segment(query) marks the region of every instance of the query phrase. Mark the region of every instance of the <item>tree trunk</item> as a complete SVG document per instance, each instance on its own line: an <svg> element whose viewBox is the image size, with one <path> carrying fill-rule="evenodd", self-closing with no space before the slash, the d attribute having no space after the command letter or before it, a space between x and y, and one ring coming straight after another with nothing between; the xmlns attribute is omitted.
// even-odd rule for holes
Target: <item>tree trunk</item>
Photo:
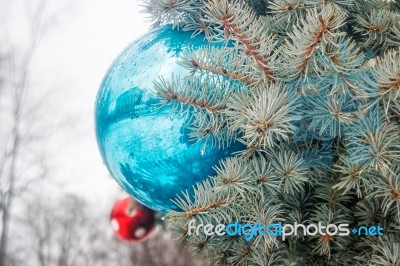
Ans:
<svg viewBox="0 0 400 266"><path fill-rule="evenodd" d="M9 224L11 216L11 212L14 194L14 185L15 179L16 163L18 156L20 139L19 134L19 103L18 103L14 113L15 115L15 124L13 129L12 134L14 138L11 153L11 158L9 178L9 186L8 190L5 194L2 204L3 204L2 208L2 226L0 242L0 266L6 266L6 261Z"/></svg>

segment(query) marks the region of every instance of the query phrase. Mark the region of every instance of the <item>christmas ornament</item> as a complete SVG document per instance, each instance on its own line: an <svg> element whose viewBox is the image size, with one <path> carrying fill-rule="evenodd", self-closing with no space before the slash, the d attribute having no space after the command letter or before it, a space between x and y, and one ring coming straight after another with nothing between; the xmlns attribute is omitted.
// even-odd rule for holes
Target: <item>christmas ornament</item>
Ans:
<svg viewBox="0 0 400 266"><path fill-rule="evenodd" d="M187 118L170 111L170 107L159 108L157 104L161 100L154 94L153 83L159 75L166 79L172 78L172 73L183 75L190 74L188 70L177 64L177 60L182 52L190 47L196 49L208 44L203 35L191 38L191 33L175 30L168 26L164 26L150 32L138 40L129 45L117 58L113 63L103 81L96 102L96 127L98 144L104 162L113 176L123 189L140 202L150 208L165 213L170 209L180 210L172 201L183 191L192 192L192 186L210 176L215 174L213 167L221 159L229 156L234 148L225 150L212 147L210 143L199 142L195 143L188 137ZM217 47L223 44L212 44Z"/></svg>
<svg viewBox="0 0 400 266"><path fill-rule="evenodd" d="M155 212L148 208L135 201L129 197L125 197L120 199L115 203L110 216L111 225L113 229L115 234L120 238L127 241L138 242L142 242L146 240L151 234L154 230L156 225Z"/></svg>

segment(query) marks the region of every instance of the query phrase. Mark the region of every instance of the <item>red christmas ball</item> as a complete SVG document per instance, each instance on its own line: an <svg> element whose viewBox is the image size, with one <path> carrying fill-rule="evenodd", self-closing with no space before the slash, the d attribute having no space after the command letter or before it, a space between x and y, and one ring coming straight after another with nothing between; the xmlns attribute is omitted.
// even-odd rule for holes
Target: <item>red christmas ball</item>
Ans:
<svg viewBox="0 0 400 266"><path fill-rule="evenodd" d="M110 218L111 224L115 234L120 238L127 241L136 242L141 242L146 240L151 234L154 231L156 223L155 212L152 210L135 201L129 197L125 197L120 199L115 203L111 212Z"/></svg>

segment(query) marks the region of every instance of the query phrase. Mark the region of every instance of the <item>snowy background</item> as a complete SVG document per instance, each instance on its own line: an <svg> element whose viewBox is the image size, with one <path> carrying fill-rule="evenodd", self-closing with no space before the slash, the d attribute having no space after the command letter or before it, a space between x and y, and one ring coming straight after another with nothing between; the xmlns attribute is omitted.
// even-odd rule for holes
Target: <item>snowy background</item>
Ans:
<svg viewBox="0 0 400 266"><path fill-rule="evenodd" d="M2 217L9 210L9 229L0 221L0 227L6 234L7 244L5 265L178 265L203 264L195 261L183 250L160 228L149 241L139 245L128 245L113 238L108 216L113 204L123 193L116 183L109 175L101 160L95 137L93 112L96 93L104 75L115 57L131 42L150 29L150 25L137 0L0 0L0 204ZM11 207L7 208L10 186L13 190Z"/></svg>
<svg viewBox="0 0 400 266"><path fill-rule="evenodd" d="M2 34L7 42L7 46L2 48L16 51L15 60L19 60L29 48L29 32L32 25L31 14L43 3L40 26L44 28L43 32L33 54L29 69L29 99L42 102L37 108L41 114L37 116L37 131L46 131L46 143L40 143L40 149L52 157L45 161L51 166L51 175L48 179L51 190L45 193L55 193L57 188L63 190L56 193L78 193L96 204L109 204L110 196L118 192L118 186L109 176L97 150L97 145L94 132L94 118L93 113L96 94L103 77L114 58L131 42L149 30L149 25L137 1L117 0L79 0L28 1L24 0L8 1L2 0L3 12Z"/></svg>

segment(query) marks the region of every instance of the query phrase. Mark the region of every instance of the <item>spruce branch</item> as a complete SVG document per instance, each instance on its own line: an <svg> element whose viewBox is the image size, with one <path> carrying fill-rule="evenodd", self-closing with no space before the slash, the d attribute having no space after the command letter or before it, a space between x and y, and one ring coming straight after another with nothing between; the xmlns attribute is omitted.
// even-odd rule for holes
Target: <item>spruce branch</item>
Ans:
<svg viewBox="0 0 400 266"><path fill-rule="evenodd" d="M291 16L290 18L291 13L295 13L302 9L306 7L306 1L302 0L274 0L269 2L269 9L272 11L268 12L272 14L281 13L288 13L288 18L285 20L292 21ZM297 20L297 17L293 18Z"/></svg>
<svg viewBox="0 0 400 266"><path fill-rule="evenodd" d="M356 42L344 37L340 37L332 43L327 44L325 51L317 54L318 58L324 67L324 69L316 71L323 74L316 77L319 93L323 92L327 98L335 94L343 94L348 93L357 100L368 98L376 97L377 83L374 71L367 63L367 57L364 52L360 48Z"/></svg>
<svg viewBox="0 0 400 266"><path fill-rule="evenodd" d="M236 80L251 85L256 83L255 77L252 77L251 71L247 72L243 71L241 68L235 67L239 64L235 64L235 60L240 56L235 48L210 48L206 47L202 49L191 50L181 56L180 60L178 63L188 69L193 73L200 72L205 72L214 74L219 75L232 80Z"/></svg>
<svg viewBox="0 0 400 266"><path fill-rule="evenodd" d="M329 210L330 209L334 211L337 210L344 210L348 211L347 205L352 201L352 197L351 193L343 193L342 191L335 187L339 182L340 176L332 171L328 171L323 174L317 182L315 189L314 198L319 202L325 203Z"/></svg>
<svg viewBox="0 0 400 266"><path fill-rule="evenodd" d="M393 0L389 2L391 9L394 11L400 12L400 1L398 0Z"/></svg>
<svg viewBox="0 0 400 266"><path fill-rule="evenodd" d="M213 146L224 146L230 143L232 139L231 131L227 129L226 119L223 111L226 107L227 100L230 96L232 89L229 83L220 79L210 78L199 79L197 76L190 76L183 79L176 77L168 81L161 77L154 82L154 88L157 94L161 98L160 107L171 105L170 115L185 114L188 118L188 127L193 132L188 135L198 140L210 140Z"/></svg>
<svg viewBox="0 0 400 266"><path fill-rule="evenodd" d="M378 91L380 99L386 118L390 117L390 112L400 116L400 49L394 49L388 51L382 56L377 58L377 61L375 66L376 76L378 83Z"/></svg>
<svg viewBox="0 0 400 266"><path fill-rule="evenodd" d="M357 121L359 116L363 114L363 109L359 110L356 101L351 100L352 96L333 94L330 98L322 94L319 96L310 96L304 97L303 119L308 122L308 128L313 130L318 133L321 138L332 138L337 136L339 137L344 136L346 129Z"/></svg>
<svg viewBox="0 0 400 266"><path fill-rule="evenodd" d="M313 248L312 252L317 254L321 256L325 256L330 258L332 253L342 250L346 247L350 240L348 237L336 235L334 236L329 235L328 232L324 235L318 235L311 237L313 241L312 244ZM310 222L316 224L320 222L327 225L332 224L338 225L344 223L350 224L352 217L344 210L339 209L334 211L326 206L328 205L320 205L315 210ZM329 233L333 233L331 230Z"/></svg>
<svg viewBox="0 0 400 266"><path fill-rule="evenodd" d="M362 225L366 226L373 225L381 223L384 219L385 215L384 216L382 206L380 199L376 197L369 197L358 202L356 208L355 212L354 214L357 219L358 223L360 226Z"/></svg>
<svg viewBox="0 0 400 266"><path fill-rule="evenodd" d="M331 6L339 11L345 12L349 12L347 11L352 8L356 1L357 0L310 0L306 2L308 3L307 4L314 7L318 7L322 9L324 6L331 5Z"/></svg>
<svg viewBox="0 0 400 266"><path fill-rule="evenodd" d="M230 265L249 265L254 251L254 247L250 241L250 243L243 239L239 239L238 242L234 243L231 248L230 251L232 255L227 259L227 264Z"/></svg>
<svg viewBox="0 0 400 266"><path fill-rule="evenodd" d="M269 2L268 8L271 11L267 12L276 16L276 23L282 23L282 27L281 31L285 32L288 31L292 31L293 25L297 22L299 18L304 17L306 8L306 0L274 0Z"/></svg>
<svg viewBox="0 0 400 266"><path fill-rule="evenodd" d="M348 157L341 156L340 160L335 166L335 172L340 175L339 181L340 182L333 186L333 189L337 189L343 191L344 194L355 188L356 193L359 198L362 198L370 192L371 185L373 181L379 178L379 173L374 170L368 170L367 166L361 163L355 163L351 161Z"/></svg>
<svg viewBox="0 0 400 266"><path fill-rule="evenodd" d="M154 88L156 91L157 95L163 99L160 105L172 104L173 108L172 109L174 112L177 108L180 111L184 111L187 104L186 112L190 112L193 109L198 112L204 111L209 113L220 112L226 108L225 104L229 96L229 88L227 88L226 84L217 80L200 80L196 77L191 78L187 78L181 82L180 77L172 78L172 81L168 81L161 77L160 76L159 80L154 82Z"/></svg>
<svg viewBox="0 0 400 266"><path fill-rule="evenodd" d="M142 0L145 9L145 13L149 14L154 26L158 26L167 22L172 22L173 25L176 26L184 22L187 18L192 16L196 14L202 5L202 0Z"/></svg>
<svg viewBox="0 0 400 266"><path fill-rule="evenodd" d="M400 128L394 124L385 121L379 113L373 112L361 118L359 123L351 128L347 137L347 148L352 161L366 164L369 168L377 170L383 168L390 169L392 162L400 162L400 141L398 133Z"/></svg>
<svg viewBox="0 0 400 266"><path fill-rule="evenodd" d="M273 196L277 194L280 186L280 181L275 172L270 162L267 161L262 155L258 157L253 157L250 163L252 171L250 174L255 182L257 187L260 187L260 193L262 198L269 196Z"/></svg>
<svg viewBox="0 0 400 266"><path fill-rule="evenodd" d="M209 141L212 147L225 148L231 144L235 137L229 129L224 116L221 114L212 114L212 115L205 113L197 113L191 121L189 126L187 128L189 131L188 135L190 139L194 139L198 141L204 140L204 147Z"/></svg>
<svg viewBox="0 0 400 266"><path fill-rule="evenodd" d="M257 150L264 150L274 146L279 141L288 141L290 136L294 131L293 122L299 120L299 116L296 113L297 104L295 95L285 90L282 84L270 84L263 87L254 89L250 92L239 92L232 95L227 103L227 108L224 112L227 116L232 130L235 131L237 130L243 133L242 139L249 149L256 147ZM237 120L238 116L241 119Z"/></svg>
<svg viewBox="0 0 400 266"><path fill-rule="evenodd" d="M305 77L316 72L315 70L321 62L318 62L317 51L324 52L323 48L330 43L334 44L337 38L344 35L344 33L339 31L345 21L346 16L343 12L338 12L329 6L325 6L320 12L318 9L312 9L307 12L307 16L299 21L298 25L295 26L292 32L288 34L285 46L282 50L283 62L291 62L282 66L285 68L287 78L293 80Z"/></svg>
<svg viewBox="0 0 400 266"><path fill-rule="evenodd" d="M282 252L282 247L274 249L267 251L264 249L259 245L257 245L255 251L254 249L253 255L250 260L250 265L263 265L267 266L278 265L282 265L283 261L282 262L282 257L280 256Z"/></svg>
<svg viewBox="0 0 400 266"><path fill-rule="evenodd" d="M373 10L385 9L386 7L385 1L379 0L358 0L360 1L356 1L352 2L354 3L353 8L351 8L351 10L354 15L359 14L366 14L371 13L372 9Z"/></svg>
<svg viewBox="0 0 400 266"><path fill-rule="evenodd" d="M277 203L276 199L271 197L267 197L262 199L253 198L250 211L246 222L253 224L257 224L259 223L264 226L271 224L275 224L279 222L284 220L282 217L283 213L283 209L279 203ZM261 246L267 252L276 248L280 245L276 237L267 234L263 236L259 234L253 239L255 245Z"/></svg>
<svg viewBox="0 0 400 266"><path fill-rule="evenodd" d="M257 189L255 183L252 179L250 175L251 170L243 160L234 156L233 158L229 158L221 162L219 167L215 167L217 174L213 179L216 183L215 187L215 191L218 192L222 191L227 194L236 197L240 195L240 198L246 198L247 193L257 193Z"/></svg>
<svg viewBox="0 0 400 266"><path fill-rule="evenodd" d="M217 39L222 39L227 41L233 38L235 40L240 44L240 47L248 57L250 57L258 69L262 71L264 79L269 82L277 80L274 74L274 59L271 55L275 49L277 43L272 35L261 29L265 29L262 18L257 16L251 8L242 1L235 1L232 3L228 0L210 0L205 6L204 11L206 14L204 21L214 23L220 27L215 30L219 31L219 35L213 36Z"/></svg>
<svg viewBox="0 0 400 266"><path fill-rule="evenodd" d="M194 200L193 202L191 198L188 193L184 193L182 197L178 197L175 202L184 212L182 213L175 212L171 212L171 216L185 216L189 220L197 216L202 215L215 209L225 207L229 207L229 203L231 203L233 199L232 195L228 195L223 193L215 193L212 188L213 186L208 179L202 183L198 184L195 189Z"/></svg>
<svg viewBox="0 0 400 266"><path fill-rule="evenodd" d="M303 189L303 184L308 181L308 172L306 168L304 168L304 161L294 152L286 150L281 151L270 151L268 158L270 158L272 167L274 168L276 177L281 180L280 189L281 187L281 193L286 194L295 194Z"/></svg>
<svg viewBox="0 0 400 266"><path fill-rule="evenodd" d="M186 31L191 31L193 36L204 34L207 40L211 41L213 36L217 34L217 32L215 32L214 27L211 23L203 21L201 16L197 14L188 18L186 22L183 26L183 30Z"/></svg>
<svg viewBox="0 0 400 266"><path fill-rule="evenodd" d="M356 100L363 105L368 104L368 100L377 97L377 88L378 86L373 68L368 64L369 62L365 54L355 42L345 37L341 37L333 39L333 43L329 43L325 46L324 51L317 51L315 55L317 65L314 65L313 73L306 79L299 79L304 82L299 84L299 80L295 80L289 83L293 88L297 90L300 95L306 97L313 96L328 98L324 101L329 101L329 98L334 97L338 98L343 94L348 95L347 100L342 99L340 102L343 104L348 105Z"/></svg>
<svg viewBox="0 0 400 266"><path fill-rule="evenodd" d="M236 139L248 147L239 156L226 159L215 167L216 175L195 186L192 197L186 191L175 200L181 211L171 211L167 216L170 230L175 231L194 253L205 252L214 265L337 265L358 265L398 265L400 221L400 81L400 26L399 1L363 0L277 0L265 1L268 15L260 16L246 4L253 1L235 0L145 0L156 4L149 10L160 23L170 22L196 34L204 33L209 41L224 41L226 47L190 49L181 56L179 63L191 72L189 76L168 81L160 79L154 84L162 105L176 114L186 115L190 138L212 141L213 145L223 146ZM272 223L283 219L287 222L334 224L346 223L352 226L379 225L385 228L385 237L353 237L322 235L312 237L294 236L283 243L274 238L257 236L247 242L243 236L224 236L188 235L188 222L193 218L197 224L259 223ZM258 8L264 5L249 3Z"/></svg>
<svg viewBox="0 0 400 266"><path fill-rule="evenodd" d="M396 164L390 169L381 169L382 174L382 178L377 180L375 183L376 189L369 195L372 197L376 197L381 198L382 205L385 216L393 205L394 206L397 219L400 219L400 165Z"/></svg>
<svg viewBox="0 0 400 266"><path fill-rule="evenodd" d="M372 9L371 12L366 13L362 13L356 16L356 21L357 23L354 27L355 32L361 35L365 46L373 49L378 51L388 47L400 46L400 15L396 13L389 10L383 9Z"/></svg>
<svg viewBox="0 0 400 266"><path fill-rule="evenodd" d="M400 263L400 246L398 237L389 237L385 236L380 238L380 242L377 244L372 245L372 246L376 253L372 256L371 263L373 263L373 265L381 266L392 265L399 265Z"/></svg>
<svg viewBox="0 0 400 266"><path fill-rule="evenodd" d="M303 190L294 194L289 197L282 197L282 200L285 214L285 222L293 224L296 222L299 224L304 224L310 217L311 210L314 208L314 203L311 196L312 196L313 189L310 185L305 185ZM298 239L304 240L304 236L300 234L296 237L296 241Z"/></svg>

